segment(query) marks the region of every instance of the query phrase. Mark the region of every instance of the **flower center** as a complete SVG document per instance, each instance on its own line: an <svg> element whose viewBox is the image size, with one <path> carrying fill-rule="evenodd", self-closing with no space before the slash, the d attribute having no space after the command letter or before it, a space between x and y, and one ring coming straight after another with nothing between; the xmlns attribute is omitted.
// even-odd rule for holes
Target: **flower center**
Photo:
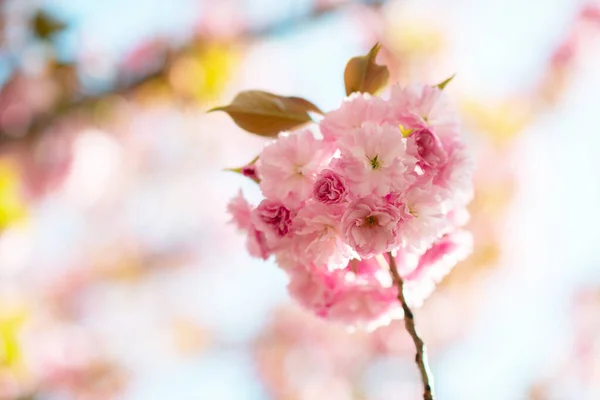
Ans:
<svg viewBox="0 0 600 400"><path fill-rule="evenodd" d="M408 206L409 215L410 213L413 217L418 218L418 216L419 216L417 211L412 207Z"/></svg>
<svg viewBox="0 0 600 400"><path fill-rule="evenodd" d="M377 225L378 220L377 219L375 216L369 216L365 218L364 222L368 227L372 227L376 225Z"/></svg>
<svg viewBox="0 0 600 400"><path fill-rule="evenodd" d="M358 274L358 268L359 260L355 259L353 259L349 261L348 265L350 269L354 274Z"/></svg>
<svg viewBox="0 0 600 400"><path fill-rule="evenodd" d="M372 159L367 156L367 159L370 161L372 169L375 170L376 170L380 169L381 165L381 163L379 159L377 154L376 156L372 158Z"/></svg>

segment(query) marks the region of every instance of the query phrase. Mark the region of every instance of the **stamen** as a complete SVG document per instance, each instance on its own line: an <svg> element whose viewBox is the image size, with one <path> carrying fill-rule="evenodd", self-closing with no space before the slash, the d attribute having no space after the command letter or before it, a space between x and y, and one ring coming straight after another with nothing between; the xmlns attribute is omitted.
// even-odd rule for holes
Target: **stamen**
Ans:
<svg viewBox="0 0 600 400"><path fill-rule="evenodd" d="M378 222L376 217L374 216L369 216L365 218L365 224L369 226L375 226L377 223Z"/></svg>
<svg viewBox="0 0 600 400"><path fill-rule="evenodd" d="M367 158L370 162L373 170L378 170L381 166L381 164L378 158L378 155L377 155L373 158L372 159L367 156Z"/></svg>

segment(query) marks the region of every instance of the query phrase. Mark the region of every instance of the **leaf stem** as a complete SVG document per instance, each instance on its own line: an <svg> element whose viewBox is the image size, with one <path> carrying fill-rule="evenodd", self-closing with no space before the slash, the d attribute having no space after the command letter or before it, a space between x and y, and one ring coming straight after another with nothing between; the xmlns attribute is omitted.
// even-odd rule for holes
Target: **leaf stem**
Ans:
<svg viewBox="0 0 600 400"><path fill-rule="evenodd" d="M404 293L404 283L398 271L395 258L388 252L390 272L393 280L398 289L398 298L404 312L404 318L405 326L415 345L416 351L415 361L420 372L424 390L423 400L435 400L433 375L429 369L426 345L418 334L416 327L413 313L407 304Z"/></svg>

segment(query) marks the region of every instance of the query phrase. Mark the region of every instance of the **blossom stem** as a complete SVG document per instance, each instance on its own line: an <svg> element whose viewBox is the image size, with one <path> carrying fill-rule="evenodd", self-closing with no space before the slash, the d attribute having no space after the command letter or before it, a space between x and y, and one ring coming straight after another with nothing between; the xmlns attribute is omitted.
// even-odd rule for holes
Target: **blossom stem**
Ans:
<svg viewBox="0 0 600 400"><path fill-rule="evenodd" d="M426 345L418 334L416 327L413 313L407 304L404 293L404 283L398 271L395 259L390 252L388 253L390 270L394 282L398 289L398 298L404 312L404 321L406 329L410 335L416 347L416 352L415 361L420 372L424 389L423 400L435 400L433 375L429 369Z"/></svg>

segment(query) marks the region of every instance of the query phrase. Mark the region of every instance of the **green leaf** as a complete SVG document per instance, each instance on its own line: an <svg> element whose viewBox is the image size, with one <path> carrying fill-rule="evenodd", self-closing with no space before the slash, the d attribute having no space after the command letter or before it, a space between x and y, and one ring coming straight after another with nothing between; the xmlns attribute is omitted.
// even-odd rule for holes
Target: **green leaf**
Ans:
<svg viewBox="0 0 600 400"><path fill-rule="evenodd" d="M377 42L365 56L358 56L350 59L346 66L344 74L344 79L346 95L356 92L361 92L375 94L386 86L389 79L389 69L385 66L376 64L375 59L382 46Z"/></svg>
<svg viewBox="0 0 600 400"><path fill-rule="evenodd" d="M453 80L456 74L454 74L442 82L434 86L442 90L448 85L446 84L448 84Z"/></svg>
<svg viewBox="0 0 600 400"><path fill-rule="evenodd" d="M239 127L249 132L266 137L275 137L282 131L295 129L312 121L309 112L323 113L319 108L307 100L297 97L286 97L258 90L242 91L235 97L231 104L211 109L207 112L222 111L227 113Z"/></svg>

